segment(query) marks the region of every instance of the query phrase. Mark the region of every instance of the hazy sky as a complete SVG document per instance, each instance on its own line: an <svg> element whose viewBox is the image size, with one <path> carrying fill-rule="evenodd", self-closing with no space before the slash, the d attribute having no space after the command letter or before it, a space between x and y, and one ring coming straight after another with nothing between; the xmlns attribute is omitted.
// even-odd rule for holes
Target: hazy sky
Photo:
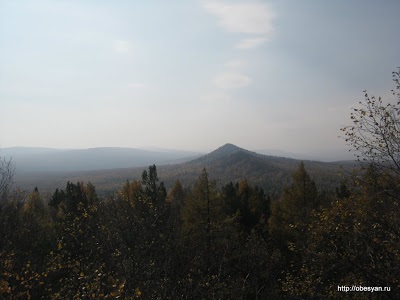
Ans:
<svg viewBox="0 0 400 300"><path fill-rule="evenodd" d="M377 96L388 96L393 86L390 73L400 65L400 1L347 1L284 1L214 1L210 0L150 1L112 1L0 0L0 147L21 146L35 146L65 148L82 148L102 146L139 147L149 146L207 151L229 142L248 149L280 149L291 152L328 154L345 147L338 137L340 127L349 123L350 108L363 98L364 89Z"/></svg>

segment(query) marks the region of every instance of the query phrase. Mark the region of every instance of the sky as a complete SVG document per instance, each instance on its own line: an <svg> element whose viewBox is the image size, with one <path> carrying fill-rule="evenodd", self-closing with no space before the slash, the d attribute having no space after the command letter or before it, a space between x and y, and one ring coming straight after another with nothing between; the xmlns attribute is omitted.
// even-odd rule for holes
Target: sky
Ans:
<svg viewBox="0 0 400 300"><path fill-rule="evenodd" d="M349 148L339 137L341 127L350 124L350 109L363 99L363 90L390 100L390 91L394 86L391 74L400 64L399 1L340 0L336 1L281 0L261 1L169 0L134 1L74 0L0 0L0 148L17 146L67 148L116 147L156 147L186 150L209 151L229 142L247 149L275 149L333 159L345 157Z"/></svg>

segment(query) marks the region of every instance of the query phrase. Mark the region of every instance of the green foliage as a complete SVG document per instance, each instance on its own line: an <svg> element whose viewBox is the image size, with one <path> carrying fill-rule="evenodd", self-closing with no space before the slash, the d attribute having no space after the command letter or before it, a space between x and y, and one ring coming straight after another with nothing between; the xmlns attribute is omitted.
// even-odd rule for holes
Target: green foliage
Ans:
<svg viewBox="0 0 400 300"><path fill-rule="evenodd" d="M267 197L263 189L256 186L256 187L251 186L246 179L245 179L235 184L235 185L231 182L222 187L222 195L224 207L224 210L228 215L232 215L238 213L240 223L243 229L248 232L261 223L266 227L265 220L269 220L270 214L270 209L271 201L269 196Z"/></svg>
<svg viewBox="0 0 400 300"><path fill-rule="evenodd" d="M73 218L69 218L59 224L58 240L55 249L51 251L46 271L46 292L50 295L52 299L89 299L91 298L96 299L105 295L113 295L118 296L124 287L124 283L119 281L114 271L107 264L107 254L101 244L102 240L101 227L99 229L98 214L98 208L94 205L90 205L86 207L81 203L78 207Z"/></svg>
<svg viewBox="0 0 400 300"><path fill-rule="evenodd" d="M163 182L162 182L158 185L159 178L158 178L156 166L154 164L153 166L149 166L149 170L148 171L144 170L142 174L142 183L144 187L144 191L145 195L149 198L152 204L157 206L159 205L163 205L165 201L166 197L166 190Z"/></svg>
<svg viewBox="0 0 400 300"><path fill-rule="evenodd" d="M65 190L56 190L49 202L49 206L53 209L57 217L60 218L72 217L79 212L80 207L88 208L93 205L97 203L99 199L95 191L95 187L90 182L86 185L81 182L75 183L68 182L66 186Z"/></svg>
<svg viewBox="0 0 400 300"><path fill-rule="evenodd" d="M54 225L51 219L50 211L41 198L39 191L36 189L28 195L20 211L20 220L21 222L19 226L20 231L19 234L21 242L18 246L20 250L26 253L30 253L31 259L40 264L44 262L43 258L47 253L48 250L51 246L55 239ZM35 259L31 258L35 255Z"/></svg>
<svg viewBox="0 0 400 300"><path fill-rule="evenodd" d="M49 212L41 201L39 192L36 190L28 195L17 190L14 194L10 194L0 206L0 242L0 297L7 299L15 298L28 299L35 298L43 288L43 276L44 266L49 248L54 240L54 232Z"/></svg>
<svg viewBox="0 0 400 300"><path fill-rule="evenodd" d="M301 243L305 236L306 231L310 218L312 212L319 207L320 203L319 204L318 192L315 184L305 169L304 163L302 162L293 174L293 183L288 188L284 189L282 197L272 206L272 212L270 222L270 229L272 237L285 247L292 247L292 243Z"/></svg>
<svg viewBox="0 0 400 300"><path fill-rule="evenodd" d="M195 184L192 191L186 200L183 209L183 230L186 235L194 238L201 237L206 237L206 240L209 240L213 229L221 219L222 205L222 201L218 194L215 181L209 181L206 169L203 170L198 180Z"/></svg>
<svg viewBox="0 0 400 300"><path fill-rule="evenodd" d="M135 181L130 182L127 180L125 184L123 186L119 193L120 197L125 201L129 202L132 207L133 207L138 204L143 194L143 190L142 185L139 181Z"/></svg>
<svg viewBox="0 0 400 300"><path fill-rule="evenodd" d="M350 198L341 199L336 201L329 207L315 213L308 230L306 247L301 251L302 261L301 272L295 276L289 275L286 280L285 287L291 294L317 298L328 297L337 297L337 285L390 286L392 290L390 294L382 296L400 297L400 283L399 279L400 271L400 227L399 220L400 216L399 203L388 194L382 192L394 184L389 177L377 176L378 172L372 165L363 177L362 183ZM370 295L359 293L358 298L363 299L370 299Z"/></svg>

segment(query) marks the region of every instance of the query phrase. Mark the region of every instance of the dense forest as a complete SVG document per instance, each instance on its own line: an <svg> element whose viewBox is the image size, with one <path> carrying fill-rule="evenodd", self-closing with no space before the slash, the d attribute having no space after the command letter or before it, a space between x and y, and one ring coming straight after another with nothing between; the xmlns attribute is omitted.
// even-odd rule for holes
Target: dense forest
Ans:
<svg viewBox="0 0 400 300"><path fill-rule="evenodd" d="M387 104L366 94L364 99L351 115L352 125L342 129L344 139L359 152L360 167L350 174L331 193L321 190L302 162L298 165L290 183L286 184L277 198L271 196L269 191L250 183L244 179L219 186L210 178L206 168L202 170L193 186L185 186L178 179L168 191L158 175L156 165L151 165L142 172L141 180L127 180L122 187L111 196L98 197L95 186L89 182L68 182L64 188L55 190L48 202L43 201L39 188L27 193L11 186L13 169L10 162L3 160L1 165L0 246L0 298L9 299L280 299L328 299L332 298L383 299L400 299L400 191L399 186L400 174L399 151L400 121L399 73L395 73L397 104ZM344 291L343 287L355 288L355 291ZM390 291L377 291L388 286ZM364 292L356 292L362 288L370 289Z"/></svg>

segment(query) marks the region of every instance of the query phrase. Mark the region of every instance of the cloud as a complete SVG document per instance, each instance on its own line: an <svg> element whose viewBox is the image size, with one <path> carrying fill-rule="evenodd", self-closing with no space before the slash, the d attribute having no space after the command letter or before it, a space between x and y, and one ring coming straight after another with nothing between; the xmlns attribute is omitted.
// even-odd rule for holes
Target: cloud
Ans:
<svg viewBox="0 0 400 300"><path fill-rule="evenodd" d="M263 37L258 37L256 38L250 38L241 40L235 47L239 49L251 49L257 47L270 39Z"/></svg>
<svg viewBox="0 0 400 300"><path fill-rule="evenodd" d="M125 53L129 52L130 48L130 43L128 41L122 40L118 40L114 41L114 51L117 53Z"/></svg>
<svg viewBox="0 0 400 300"><path fill-rule="evenodd" d="M213 84L218 87L222 89L229 89L240 88L248 86L252 81L252 79L244 75L237 73L223 73L216 76L213 81Z"/></svg>
<svg viewBox="0 0 400 300"><path fill-rule="evenodd" d="M204 8L209 12L217 16L219 20L219 24L226 30L230 32L252 34L267 36L271 35L273 31L272 21L275 17L275 13L265 4L252 2L252 3L243 2L241 3L226 3L207 0L203 2Z"/></svg>

